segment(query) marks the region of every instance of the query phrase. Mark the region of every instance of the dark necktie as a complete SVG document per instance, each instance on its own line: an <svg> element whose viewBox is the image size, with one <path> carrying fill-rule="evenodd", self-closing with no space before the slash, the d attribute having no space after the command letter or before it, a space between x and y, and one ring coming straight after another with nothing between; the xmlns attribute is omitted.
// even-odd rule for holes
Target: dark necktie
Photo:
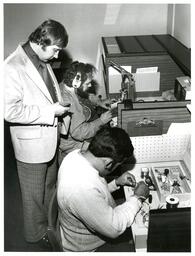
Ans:
<svg viewBox="0 0 195 256"><path fill-rule="evenodd" d="M52 80L46 65L44 62L41 62L40 65L40 72L45 83L47 87L54 102L57 102L58 100L56 93L56 91Z"/></svg>

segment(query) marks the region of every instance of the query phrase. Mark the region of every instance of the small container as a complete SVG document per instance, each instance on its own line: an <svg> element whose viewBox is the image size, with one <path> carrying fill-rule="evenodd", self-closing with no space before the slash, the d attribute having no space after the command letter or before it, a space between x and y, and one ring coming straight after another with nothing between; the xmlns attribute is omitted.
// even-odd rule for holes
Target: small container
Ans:
<svg viewBox="0 0 195 256"><path fill-rule="evenodd" d="M149 175L149 169L147 167L143 167L142 169L141 167L141 178L143 179Z"/></svg>

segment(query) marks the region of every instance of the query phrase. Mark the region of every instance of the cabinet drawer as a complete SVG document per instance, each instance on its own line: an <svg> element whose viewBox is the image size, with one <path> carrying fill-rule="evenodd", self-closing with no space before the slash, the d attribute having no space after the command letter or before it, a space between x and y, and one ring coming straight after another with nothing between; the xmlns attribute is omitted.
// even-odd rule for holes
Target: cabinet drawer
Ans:
<svg viewBox="0 0 195 256"><path fill-rule="evenodd" d="M187 108L183 107L181 108L171 108L151 109L147 109L127 110L125 109L121 110L121 117L120 121L122 122L118 124L118 126L124 128L129 135L130 136L142 136L155 135L159 135L167 133L168 130L171 123L183 123L190 122L191 120L191 116Z"/></svg>

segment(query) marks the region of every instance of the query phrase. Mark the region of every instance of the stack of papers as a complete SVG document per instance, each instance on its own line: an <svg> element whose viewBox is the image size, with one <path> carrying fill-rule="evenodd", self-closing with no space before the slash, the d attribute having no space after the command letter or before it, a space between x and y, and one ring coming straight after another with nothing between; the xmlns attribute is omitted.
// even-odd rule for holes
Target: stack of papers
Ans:
<svg viewBox="0 0 195 256"><path fill-rule="evenodd" d="M158 71L158 67L147 67L145 68L138 68L137 67L136 72L134 75L136 92L147 91L159 91L160 89L160 72L156 72Z"/></svg>

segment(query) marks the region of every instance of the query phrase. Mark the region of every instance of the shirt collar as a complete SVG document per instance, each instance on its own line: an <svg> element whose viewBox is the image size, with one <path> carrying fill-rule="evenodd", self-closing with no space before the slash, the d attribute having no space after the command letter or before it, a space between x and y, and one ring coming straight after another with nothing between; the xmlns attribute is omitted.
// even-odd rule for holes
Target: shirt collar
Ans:
<svg viewBox="0 0 195 256"><path fill-rule="evenodd" d="M30 45L29 41L28 41L22 46L24 50L37 69L39 69L40 65L42 65L43 62L40 60L38 56L34 51Z"/></svg>
<svg viewBox="0 0 195 256"><path fill-rule="evenodd" d="M90 172L92 172L98 176L100 177L99 174L98 170L94 168L88 160L83 156L82 151L81 149L77 150L76 148L75 153L77 153L79 155L80 159L84 159L82 160L83 162L84 163L91 167L90 170Z"/></svg>

